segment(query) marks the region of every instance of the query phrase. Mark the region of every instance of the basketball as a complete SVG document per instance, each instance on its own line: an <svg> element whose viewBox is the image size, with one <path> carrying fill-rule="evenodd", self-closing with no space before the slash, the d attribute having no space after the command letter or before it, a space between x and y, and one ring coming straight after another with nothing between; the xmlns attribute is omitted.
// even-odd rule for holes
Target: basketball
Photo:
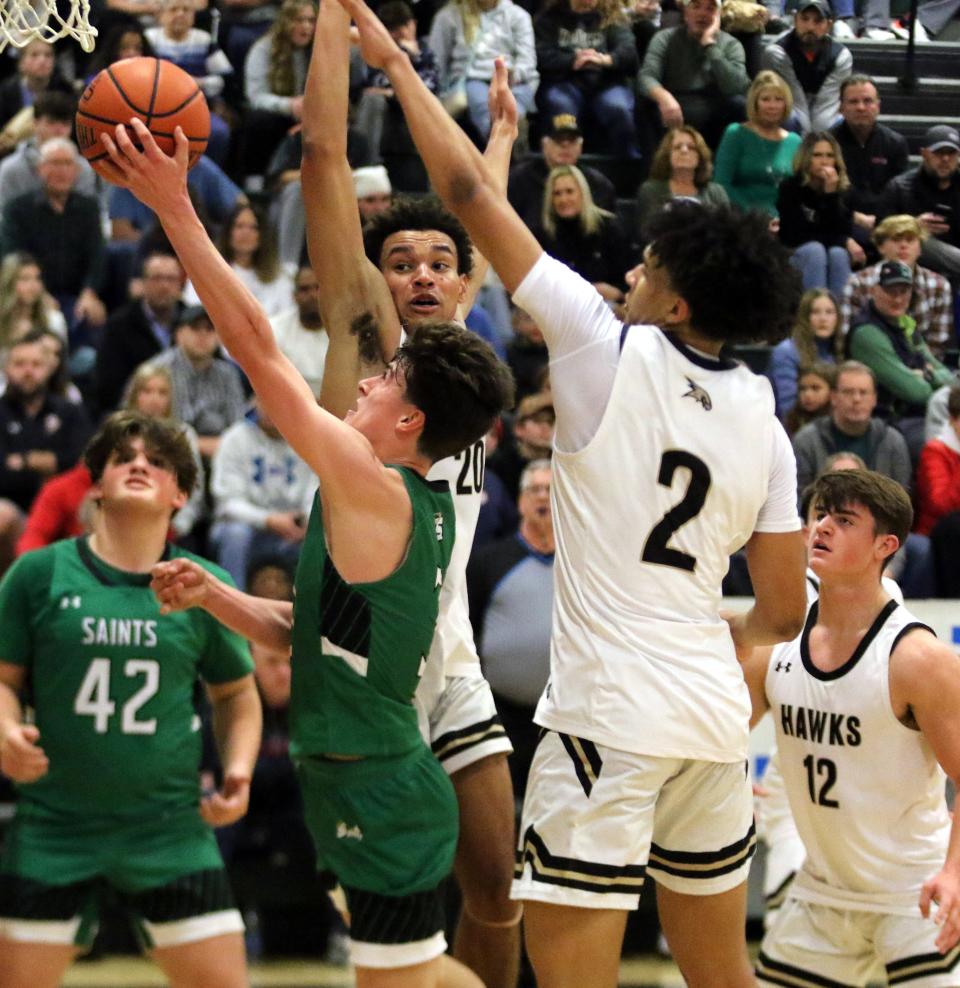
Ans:
<svg viewBox="0 0 960 988"><path fill-rule="evenodd" d="M77 141L81 152L94 168L109 156L100 139L100 133L107 132L113 137L117 123L128 124L132 117L138 117L151 132L161 150L172 157L175 151L174 131L179 125L190 142L189 165L193 166L206 149L210 130L210 114L205 98L193 77L171 62L151 57L135 57L116 62L101 71L88 85L81 96L76 117ZM128 135L134 136L127 126Z"/></svg>

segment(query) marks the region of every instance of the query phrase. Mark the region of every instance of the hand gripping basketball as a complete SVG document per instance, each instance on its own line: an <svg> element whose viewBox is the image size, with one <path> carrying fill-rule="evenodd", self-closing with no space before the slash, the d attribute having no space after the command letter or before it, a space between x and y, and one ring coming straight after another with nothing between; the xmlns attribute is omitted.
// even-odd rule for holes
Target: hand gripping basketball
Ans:
<svg viewBox="0 0 960 988"><path fill-rule="evenodd" d="M185 199L189 202L187 190L187 172L189 152L189 141L178 126L174 132L175 151L173 157L164 154L142 121L134 117L128 125L118 124L113 138L103 132L100 138L110 159L100 162L101 174L114 184L127 188L142 202L160 216L180 207ZM132 140L128 130L132 132L139 146Z"/></svg>

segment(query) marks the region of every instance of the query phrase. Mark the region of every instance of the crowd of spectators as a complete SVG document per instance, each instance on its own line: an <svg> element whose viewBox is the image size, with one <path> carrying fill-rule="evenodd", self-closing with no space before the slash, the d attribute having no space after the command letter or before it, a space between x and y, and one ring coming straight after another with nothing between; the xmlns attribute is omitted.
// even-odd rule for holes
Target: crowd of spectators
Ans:
<svg viewBox="0 0 960 988"><path fill-rule="evenodd" d="M910 489L917 506L916 529L895 564L907 595L960 596L960 386L955 375L960 287L960 134L948 123L928 128L918 162L911 164L905 137L878 121L881 95L842 40L861 29L872 38L903 33L881 0L868 2L863 25L842 3L729 0L639 0L630 7L610 0L451 0L445 5L387 0L378 11L425 81L482 147L490 128L487 92L495 57L505 57L522 124L508 186L509 200L546 248L595 285L611 307L623 302L626 273L642 255L646 222L676 198L761 211L789 248L805 290L791 337L752 359L771 379L779 415L796 445L800 489L840 455L888 474ZM319 313L317 280L305 259L300 127L304 82L317 13L311 0L196 0L105 0L96 52L38 41L0 53L0 572L19 553L86 530L90 477L78 458L97 421L121 405L183 422L205 481L174 520L170 537L219 561L242 587L272 568L284 582L295 564L313 494L312 476L256 406L151 212L125 190L107 186L80 155L70 135L78 94L94 74L117 58L156 54L193 74L213 110L210 145L189 177L190 192L226 260L266 310L278 340L319 398L327 343ZM513 769L520 790L534 741L529 715L546 677L553 544L548 495L554 417L543 337L528 313L510 306L492 276L467 323L495 346L516 374L518 407L488 438L484 504L470 574L471 614L484 663L520 754ZM426 193L426 177L387 81L353 51L349 156L364 221L388 207L396 193ZM258 674L280 738L289 687L271 687L275 656L257 656ZM932 34L950 0L931 0L919 9ZM246 832L233 836L241 857L260 841L254 813ZM267 736L264 763L282 743Z"/></svg>

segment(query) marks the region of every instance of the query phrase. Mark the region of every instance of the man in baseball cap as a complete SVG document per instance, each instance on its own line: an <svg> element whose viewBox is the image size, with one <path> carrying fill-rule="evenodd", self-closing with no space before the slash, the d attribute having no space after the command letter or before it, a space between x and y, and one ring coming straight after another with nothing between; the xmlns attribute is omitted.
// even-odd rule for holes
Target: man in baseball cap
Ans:
<svg viewBox="0 0 960 988"><path fill-rule="evenodd" d="M563 113L552 116L549 121L546 130L547 135L555 141L561 141L567 138L577 139L582 138L582 131L579 126L576 116L568 113Z"/></svg>

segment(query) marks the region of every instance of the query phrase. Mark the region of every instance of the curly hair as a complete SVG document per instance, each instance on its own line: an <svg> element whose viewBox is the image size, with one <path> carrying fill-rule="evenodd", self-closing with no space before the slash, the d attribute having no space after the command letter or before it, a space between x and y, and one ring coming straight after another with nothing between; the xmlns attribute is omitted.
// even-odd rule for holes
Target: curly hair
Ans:
<svg viewBox="0 0 960 988"><path fill-rule="evenodd" d="M800 276L790 263L790 251L768 232L769 217L758 212L739 213L728 206L705 206L690 200L674 200L649 221L649 251L666 273L671 286L689 306L691 327L708 338L731 344L781 341L790 331L801 293Z"/></svg>
<svg viewBox="0 0 960 988"><path fill-rule="evenodd" d="M418 442L420 452L434 461L457 454L486 434L501 412L513 406L514 388L512 373L484 340L454 322L425 323L415 329L397 351L394 367L403 375L406 398L425 414L425 424Z"/></svg>
<svg viewBox="0 0 960 988"><path fill-rule="evenodd" d="M364 247L368 259L379 269L381 265L381 257L384 241L393 234L405 230L436 230L448 236L453 242L457 256L457 274L470 276L473 269L473 248L467 231L456 217L445 208L436 196L416 197L401 196L396 198L390 208L374 216L364 227Z"/></svg>
<svg viewBox="0 0 960 988"><path fill-rule="evenodd" d="M112 456L125 453L134 439L141 438L145 448L161 456L169 463L180 490L189 495L197 481L197 466L191 446L182 426L167 420L150 417L136 411L122 410L113 413L106 419L85 448L83 459L95 484L99 482Z"/></svg>
<svg viewBox="0 0 960 988"><path fill-rule="evenodd" d="M273 24L270 29L270 53L268 77L268 84L272 93L281 96L296 96L295 75L293 61L294 47L291 40L291 30L297 15L303 8L309 7L316 13L316 5L310 0L284 0Z"/></svg>

